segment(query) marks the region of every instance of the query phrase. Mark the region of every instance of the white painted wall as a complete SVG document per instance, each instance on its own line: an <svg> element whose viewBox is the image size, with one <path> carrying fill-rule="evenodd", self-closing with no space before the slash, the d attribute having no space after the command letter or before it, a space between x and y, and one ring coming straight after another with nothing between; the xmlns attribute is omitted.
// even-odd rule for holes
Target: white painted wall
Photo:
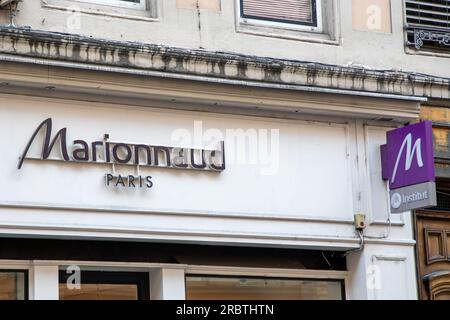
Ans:
<svg viewBox="0 0 450 320"><path fill-rule="evenodd" d="M207 238L213 241L256 241L265 243L306 244L314 243L329 246L335 240L338 247L357 245L352 224L354 212L364 212L373 222L384 223L387 218L387 211L380 212L377 199L387 199L386 189L369 184L384 185L376 158L386 128L372 127L365 133L361 123L350 120L339 123L287 120L152 109L141 109L124 106L114 107L100 104L4 95L0 97L0 135L5 138L0 141L4 154L0 173L9 182L0 186L0 225L4 226L4 232L13 232L13 226L30 227L30 232L35 233L33 226L38 225L50 234L59 233L72 236L82 229L91 236L99 232L105 237L166 238L170 235ZM153 175L154 188L150 189L118 189L104 186L104 174L111 172L111 165L102 165L25 161L22 170L17 169L18 159L35 129L47 117L53 117L53 132L67 126L69 144L74 138L93 142L109 132L111 140L166 145L175 145L171 138L173 131L182 128L193 131L194 121L202 121L204 128L216 128L224 132L228 129L279 129L279 152L274 152L280 161L271 175L263 175L266 165L233 162L233 151L240 155L246 152L232 147L232 140L226 140L227 169L221 173L202 172L155 168L141 168L141 175ZM403 221L400 217L391 231L395 239L406 243L412 239L411 232L403 227ZM357 163L357 153L362 160L367 146L373 164ZM37 139L28 154L39 156L41 144ZM134 173L129 166L118 170L124 173ZM374 232L384 232L384 225L373 227ZM201 142L192 141L188 146L204 147ZM269 147L276 144L271 140ZM366 178L370 174L370 184Z"/></svg>
<svg viewBox="0 0 450 320"><path fill-rule="evenodd" d="M150 281L151 291L150 296L151 300L185 300L185 274L184 269L175 269L161 268L150 272Z"/></svg>
<svg viewBox="0 0 450 320"><path fill-rule="evenodd" d="M58 270L59 270L57 265L33 264L30 269L29 277L30 291L30 299L35 300L59 300L59 279Z"/></svg>
<svg viewBox="0 0 450 320"><path fill-rule="evenodd" d="M416 300L418 297L415 269L415 256L413 247L379 246L381 245L367 245L362 252L350 254L347 259L348 263L349 279L347 288L349 293L348 298L352 300Z"/></svg>
<svg viewBox="0 0 450 320"><path fill-rule="evenodd" d="M192 211L252 214L259 213L298 217L351 218L353 210L352 199L350 155L346 156L349 145L348 126L337 124L285 121L227 116L192 114L182 112L146 111L130 110L126 108L105 108L42 100L16 101L10 99L2 101L2 132L7 138L2 142L9 151L2 170L11 182L1 195L3 201L33 202L33 203L99 207L123 207L152 210ZM274 164L274 174L264 175L263 169L269 166L248 163L242 164L232 164L234 151L240 157L240 150L232 147L232 140L226 141L226 152L228 168L222 173L178 171L163 169L141 169L141 175L153 175L155 187L151 190L116 190L104 186L104 174L111 171L111 166L43 163L26 161L21 171L16 170L17 160L37 126L48 117L53 117L54 131L67 126L69 142L79 138L89 141L101 140L104 133L109 133L112 140L141 142L156 145L177 145L170 137L175 130L182 128L192 131L195 120L203 121L204 128L216 128L224 132L230 129L273 129L280 130L279 163ZM39 156L42 144L42 140L36 142L30 155ZM133 169L121 167L118 171L126 174L133 173ZM14 150L6 145L15 145Z"/></svg>
<svg viewBox="0 0 450 320"><path fill-rule="evenodd" d="M5 95L0 102L2 147L6 151L0 172L11 183L1 186L0 201L6 207L0 218L3 224L39 225L48 227L78 228L96 231L126 230L140 236L147 231L213 235L257 235L261 237L283 236L287 240L301 233L291 221L315 220L319 228L305 233L313 237L328 236L336 231L330 226L320 226L323 221L336 220L342 223L337 226L341 231L335 237L353 238L352 227L342 222L351 222L354 212L353 181L356 177L351 167L355 157L352 146L355 142L350 124L280 120L152 109L133 109L125 106L114 108L86 103L33 98L17 98ZM197 172L154 168L141 169L141 174L153 176L154 188L150 190L116 189L104 186L104 175L112 170L110 166L98 165L26 161L21 171L17 170L18 159L37 125L49 116L53 118L54 131L67 126L69 141L80 138L93 142L108 132L112 140L140 142L164 145L174 145L170 135L178 128L193 129L194 121L201 120L205 128L230 129L279 129L279 165L273 175L263 175L261 170L265 165L232 163L231 141L226 140L227 169L222 173ZM37 140L29 155L39 155L40 146Z"/></svg>

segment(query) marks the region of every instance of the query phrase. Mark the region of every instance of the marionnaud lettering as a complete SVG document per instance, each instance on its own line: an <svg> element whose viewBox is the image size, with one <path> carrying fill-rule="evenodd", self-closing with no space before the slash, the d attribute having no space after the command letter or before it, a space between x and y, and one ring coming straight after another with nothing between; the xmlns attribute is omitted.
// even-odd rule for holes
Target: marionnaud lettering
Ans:
<svg viewBox="0 0 450 320"><path fill-rule="evenodd" d="M79 139L74 140L69 150L67 143L67 128L61 128L52 139L52 119L48 118L39 125L32 135L19 161L18 170L22 167L25 159L31 159L26 157L30 148L37 135L41 130L45 130L45 134L42 149L41 160L47 160L59 140L60 158L56 160L64 161L98 163L104 163L158 167L163 167L193 170L203 170L220 172L225 170L225 156L224 141L220 142L220 148L217 150L210 150L143 144L137 144L122 142L115 142L109 141L109 134L104 134L104 140L100 141L94 141L89 143L83 140Z"/></svg>

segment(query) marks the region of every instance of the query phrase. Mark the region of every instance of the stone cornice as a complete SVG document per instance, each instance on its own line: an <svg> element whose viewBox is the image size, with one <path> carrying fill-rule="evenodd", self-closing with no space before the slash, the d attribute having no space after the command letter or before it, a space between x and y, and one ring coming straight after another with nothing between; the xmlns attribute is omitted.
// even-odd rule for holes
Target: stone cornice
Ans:
<svg viewBox="0 0 450 320"><path fill-rule="evenodd" d="M309 62L260 57L165 46L161 45L114 41L97 39L76 35L17 28L0 27L0 55L45 59L50 64L54 61L60 61L110 67L112 72L120 72L120 68L156 71L171 74L178 74L220 79L228 79L244 81L335 89L409 96L422 96L443 99L450 99L450 79L408 72L387 70L376 70L365 68L332 65Z"/></svg>

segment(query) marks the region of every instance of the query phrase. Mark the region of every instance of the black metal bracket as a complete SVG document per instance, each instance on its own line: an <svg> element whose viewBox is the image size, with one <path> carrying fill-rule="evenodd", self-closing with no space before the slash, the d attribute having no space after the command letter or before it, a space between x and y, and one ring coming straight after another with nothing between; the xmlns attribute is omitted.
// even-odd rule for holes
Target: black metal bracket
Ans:
<svg viewBox="0 0 450 320"><path fill-rule="evenodd" d="M443 46L450 47L450 31L437 30L424 28L415 28L412 30L408 30L413 32L414 43L414 47L419 50L424 46L424 42L433 42Z"/></svg>

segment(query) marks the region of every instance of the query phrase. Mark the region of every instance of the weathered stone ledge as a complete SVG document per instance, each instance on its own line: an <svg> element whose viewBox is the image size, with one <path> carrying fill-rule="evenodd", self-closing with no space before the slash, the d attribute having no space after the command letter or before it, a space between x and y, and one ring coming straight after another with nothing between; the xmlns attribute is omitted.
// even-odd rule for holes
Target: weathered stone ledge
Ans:
<svg viewBox="0 0 450 320"><path fill-rule="evenodd" d="M394 70L376 70L364 68L332 65L310 62L278 59L266 57L249 56L222 52L215 52L132 42L123 42L92 38L76 35L17 28L0 27L0 55L13 55L23 57L47 59L49 64L53 61L63 61L115 67L115 73L118 67L123 67L128 69L149 70L188 75L270 83L307 86L359 91L450 99L450 79Z"/></svg>

